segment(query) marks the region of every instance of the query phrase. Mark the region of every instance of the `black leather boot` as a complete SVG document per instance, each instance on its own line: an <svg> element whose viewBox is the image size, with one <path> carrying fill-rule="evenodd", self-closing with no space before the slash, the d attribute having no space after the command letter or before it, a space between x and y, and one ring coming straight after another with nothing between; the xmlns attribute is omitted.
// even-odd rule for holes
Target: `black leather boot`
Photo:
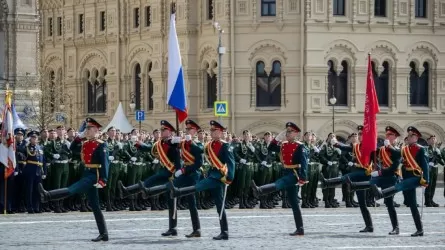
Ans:
<svg viewBox="0 0 445 250"><path fill-rule="evenodd" d="M220 221L220 224L221 232L218 236L214 237L213 236L213 240L228 240L229 238L228 231L228 227L227 218L225 212L224 213Z"/></svg>
<svg viewBox="0 0 445 250"><path fill-rule="evenodd" d="M122 199L129 196L137 194L143 191L144 189L144 185L142 181L140 181L136 184L126 187L123 185L122 181L118 180L118 185L121 191L120 193L121 195L121 199Z"/></svg>
<svg viewBox="0 0 445 250"><path fill-rule="evenodd" d="M43 203L45 203L49 201L58 201L58 200L66 198L70 196L70 194L68 190L68 188L62 188L54 190L48 191L46 191L41 183L39 183L39 191L42 204ZM56 202L56 203L58 207L59 202Z"/></svg>
<svg viewBox="0 0 445 250"><path fill-rule="evenodd" d="M198 214L198 211L195 209L191 209L190 211L191 219L193 230L193 232L187 235L184 236L188 238L201 237L200 222Z"/></svg>
<svg viewBox="0 0 445 250"><path fill-rule="evenodd" d="M423 236L424 234L423 229L423 225L421 219L420 214L418 210L416 205L410 207L413 219L417 230L415 233L411 234L412 237L416 237Z"/></svg>
<svg viewBox="0 0 445 250"><path fill-rule="evenodd" d="M182 188L177 188L170 184L170 196L173 200L173 198L181 197L193 194L197 191L196 190L195 186L184 187Z"/></svg>
<svg viewBox="0 0 445 250"><path fill-rule="evenodd" d="M351 193L352 192L359 190L366 190L371 188L371 185L369 181L363 181L361 182L352 182L347 184L349 189Z"/></svg>
<svg viewBox="0 0 445 250"><path fill-rule="evenodd" d="M322 189L330 188L334 188L342 184L343 182L342 178L340 177L333 178L327 179L326 180L322 174L320 174L320 178L321 186Z"/></svg>
<svg viewBox="0 0 445 250"><path fill-rule="evenodd" d="M94 214L97 226L99 231L99 236L96 238L91 240L94 242L105 241L109 241L108 234L106 223L103 215L101 211L96 211L98 212L94 212Z"/></svg>
<svg viewBox="0 0 445 250"><path fill-rule="evenodd" d="M365 223L365 228L359 231L361 233L373 232L373 225L372 221L371 216L368 209L360 207L362 215L364 219Z"/></svg>
<svg viewBox="0 0 445 250"><path fill-rule="evenodd" d="M156 196L164 193L168 191L168 185L166 184L162 185L161 185L148 188L144 188L145 195L147 198L150 197Z"/></svg>
<svg viewBox="0 0 445 250"><path fill-rule="evenodd" d="M383 190L381 190L375 185L371 185L372 190L374 194L375 199L377 200L388 197L395 195L398 191L396 190L394 186L387 188Z"/></svg>
<svg viewBox="0 0 445 250"><path fill-rule="evenodd" d="M393 229L390 233L389 231L389 235L399 235L399 228L397 215L395 210L394 208L392 209L388 209L388 211L390 218Z"/></svg>
<svg viewBox="0 0 445 250"><path fill-rule="evenodd" d="M251 183L251 187L253 192L253 196L256 198L258 198L261 196L269 194L273 192L277 191L277 189L275 183L267 184L259 187L257 186L256 185L254 180L252 180Z"/></svg>

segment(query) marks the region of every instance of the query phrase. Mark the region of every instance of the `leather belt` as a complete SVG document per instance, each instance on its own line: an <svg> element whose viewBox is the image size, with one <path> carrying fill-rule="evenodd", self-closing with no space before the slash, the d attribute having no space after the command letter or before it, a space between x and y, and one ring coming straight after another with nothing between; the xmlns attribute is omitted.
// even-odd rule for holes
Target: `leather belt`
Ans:
<svg viewBox="0 0 445 250"><path fill-rule="evenodd" d="M120 161L118 160L114 160L112 161L111 162L111 163L116 164L120 163Z"/></svg>
<svg viewBox="0 0 445 250"><path fill-rule="evenodd" d="M144 164L145 163L139 162L134 162L132 163L131 164L131 165L140 166Z"/></svg>
<svg viewBox="0 0 445 250"><path fill-rule="evenodd" d="M70 162L67 160L55 160L54 163L63 164Z"/></svg>
<svg viewBox="0 0 445 250"><path fill-rule="evenodd" d="M96 169L101 168L101 164L85 164L84 163L85 167L93 169Z"/></svg>
<svg viewBox="0 0 445 250"><path fill-rule="evenodd" d="M36 161L29 161L31 160L25 162L28 164L32 164L42 167L43 165L43 163Z"/></svg>
<svg viewBox="0 0 445 250"><path fill-rule="evenodd" d="M283 167L287 169L295 169L300 168L300 164L289 165L283 164Z"/></svg>

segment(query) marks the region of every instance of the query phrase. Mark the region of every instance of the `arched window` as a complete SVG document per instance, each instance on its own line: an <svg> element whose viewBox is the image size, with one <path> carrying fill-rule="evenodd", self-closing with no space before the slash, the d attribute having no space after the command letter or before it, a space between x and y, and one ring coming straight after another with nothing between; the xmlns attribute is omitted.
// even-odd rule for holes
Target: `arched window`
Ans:
<svg viewBox="0 0 445 250"><path fill-rule="evenodd" d="M389 104L389 63L386 61L382 63L383 69L382 73L378 76L378 67L374 64L376 63L372 62L372 67L376 92L379 104L381 106L387 107Z"/></svg>
<svg viewBox="0 0 445 250"><path fill-rule="evenodd" d="M256 63L256 82L257 86L256 101L256 107L281 107L281 64L278 60L273 62L271 71L269 76L266 71L264 62L260 61Z"/></svg>
<svg viewBox="0 0 445 250"><path fill-rule="evenodd" d="M150 74L150 73L152 69L152 63L150 62L148 66L148 80L147 78L148 84L148 89L147 87L148 94L147 92L148 100L148 105L147 110L153 110L154 107L153 102L153 83L152 78Z"/></svg>
<svg viewBox="0 0 445 250"><path fill-rule="evenodd" d="M106 82L105 77L107 73L106 68L100 76L98 69L94 69L91 75L87 71L88 79L88 113L106 113Z"/></svg>
<svg viewBox="0 0 445 250"><path fill-rule="evenodd" d="M134 70L133 78L134 80L134 85L135 103L135 108L136 110L140 110L141 108L141 70L140 64L136 64Z"/></svg>
<svg viewBox="0 0 445 250"><path fill-rule="evenodd" d="M430 67L428 63L426 62L423 63L423 68L424 70L420 77L417 71L415 62L411 62L410 65L411 69L410 74L410 105L413 106L427 107L429 102L429 71Z"/></svg>
<svg viewBox="0 0 445 250"><path fill-rule="evenodd" d="M207 108L213 108L214 106L214 102L217 101L217 90L218 92L217 85L217 77L216 75L209 71L211 70L207 70L203 73L205 74L205 78L207 89Z"/></svg>
<svg viewBox="0 0 445 250"><path fill-rule="evenodd" d="M335 106L348 106L348 100L347 96L348 90L348 64L346 61L342 61L341 64L342 68L340 74L336 71L334 63L330 60L328 63L328 99L334 96L337 100Z"/></svg>

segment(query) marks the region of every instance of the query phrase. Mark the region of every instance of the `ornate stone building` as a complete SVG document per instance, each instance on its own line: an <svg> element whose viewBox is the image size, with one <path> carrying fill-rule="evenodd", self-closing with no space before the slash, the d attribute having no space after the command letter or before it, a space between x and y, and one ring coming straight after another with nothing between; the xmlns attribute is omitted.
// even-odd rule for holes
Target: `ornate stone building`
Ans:
<svg viewBox="0 0 445 250"><path fill-rule="evenodd" d="M222 56L222 99L229 102L229 116L222 120L236 134L247 128L258 135L265 131L280 132L286 121L295 121L303 130L311 130L324 137L333 130L332 107L328 100L335 95L337 101L334 107L336 133L345 138L363 119L368 53L372 54L375 82L381 109L378 119L379 131L383 135L385 125L392 125L403 133L409 125L418 126L425 135L436 134L440 142L445 140L445 25L445 0L402 0L396 1L368 0L175 0L177 5L177 28L188 94L189 116L207 127L209 119L214 119L212 106L217 97L218 65L218 32L213 25L216 20L223 28L222 43L227 52ZM106 124L111 118L119 102L123 103L129 118L135 125L134 116L129 106L133 97L137 109L145 110L147 120L142 123L143 128L151 130L157 127L161 119L174 119L174 113L166 106L167 53L170 1L151 0L41 0L41 64L45 72L49 72L56 84L63 86L64 94L70 96L76 122L90 114Z"/></svg>
<svg viewBox="0 0 445 250"><path fill-rule="evenodd" d="M7 82L9 82L10 89L16 92L15 98L23 98L23 89L32 87L25 84L38 78L38 45L39 19L36 0L0 0L0 88L1 90L0 99L3 106L4 92ZM24 108L23 102L16 101L19 110Z"/></svg>

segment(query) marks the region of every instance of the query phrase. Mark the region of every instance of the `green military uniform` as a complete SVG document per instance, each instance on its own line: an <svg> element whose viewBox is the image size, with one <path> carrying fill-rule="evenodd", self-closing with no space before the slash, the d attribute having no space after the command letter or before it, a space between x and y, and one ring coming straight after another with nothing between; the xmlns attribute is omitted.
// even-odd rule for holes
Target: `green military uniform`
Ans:
<svg viewBox="0 0 445 250"><path fill-rule="evenodd" d="M344 150L341 155L340 164L340 169L343 176L349 174L354 165L353 153L348 151ZM353 191L349 191L347 187L347 184L342 184L342 188L343 198L347 207L358 207L358 203L354 201L354 196L355 192Z"/></svg>
<svg viewBox="0 0 445 250"><path fill-rule="evenodd" d="M47 161L51 161L51 173L52 177L51 184L52 188L57 189L66 187L68 185L69 167L69 160L71 157L70 144L68 141L57 138L58 139L48 142L44 149L45 151L45 156ZM54 213L66 212L62 205L64 201L54 203Z"/></svg>
<svg viewBox="0 0 445 250"><path fill-rule="evenodd" d="M141 180L141 174L140 170L143 164L141 155L134 142L130 140L125 143L124 148L124 152L129 160L127 167L127 185L131 186ZM129 211L141 211L142 209L137 203L137 196L130 196L130 206Z"/></svg>
<svg viewBox="0 0 445 250"><path fill-rule="evenodd" d="M105 190L106 207L106 211L117 211L119 210L115 205L116 189L119 176L122 166L122 160L121 162L122 155L123 145L119 142L113 139L107 139L107 148L109 155L110 169L108 181L108 184Z"/></svg>
<svg viewBox="0 0 445 250"><path fill-rule="evenodd" d="M435 146L429 145L427 150L428 154L429 166L429 171L430 181L429 185L425 190L425 205L428 207L437 207L440 205L433 201L433 198L435 193L438 171L438 165L444 165L444 160L442 159L440 150Z"/></svg>
<svg viewBox="0 0 445 250"><path fill-rule="evenodd" d="M258 178L256 178L256 182L260 185L264 185L272 182L273 172L273 165L276 152L268 149L270 142L268 144L266 141L262 141L255 144L256 151L259 159L260 163L258 167ZM267 196L260 197L260 209L273 208L274 206L272 200L274 195L270 194Z"/></svg>
<svg viewBox="0 0 445 250"><path fill-rule="evenodd" d="M308 181L310 182L303 186L301 190L302 202L302 208L313 208L317 206L315 202L316 198L316 192L318 184L318 178L320 171L320 165L318 162L318 157L319 151L317 147L307 142L303 144L306 148L309 155L308 174Z"/></svg>
<svg viewBox="0 0 445 250"><path fill-rule="evenodd" d="M51 168L51 162L44 158L44 160L43 164L45 164L45 167L47 171L46 174L46 178L42 180L42 182L43 186L47 189L50 189L51 187L51 175L52 177ZM49 140L45 139L47 140L39 140L39 144L43 149L45 153L45 149L49 142ZM45 204L41 204L42 210L46 212L50 212L51 210L48 203ZM43 156L46 157L46 155Z"/></svg>
<svg viewBox="0 0 445 250"><path fill-rule="evenodd" d="M250 182L253 179L255 168L258 162L255 148L251 142L242 141L236 145L236 148L234 149L235 161L238 162L238 171L236 172L237 180L238 194L240 199L240 203L239 208L241 209L248 208L252 208L256 205L251 201L249 201Z"/></svg>
<svg viewBox="0 0 445 250"><path fill-rule="evenodd" d="M339 162L341 155L341 150L332 146L329 142L322 147L319 155L320 157L320 161L323 165L322 169L322 173L325 178L334 178L338 177L339 173ZM339 207L338 203L335 200L335 188L327 188L323 190L323 199L325 202L325 208Z"/></svg>

